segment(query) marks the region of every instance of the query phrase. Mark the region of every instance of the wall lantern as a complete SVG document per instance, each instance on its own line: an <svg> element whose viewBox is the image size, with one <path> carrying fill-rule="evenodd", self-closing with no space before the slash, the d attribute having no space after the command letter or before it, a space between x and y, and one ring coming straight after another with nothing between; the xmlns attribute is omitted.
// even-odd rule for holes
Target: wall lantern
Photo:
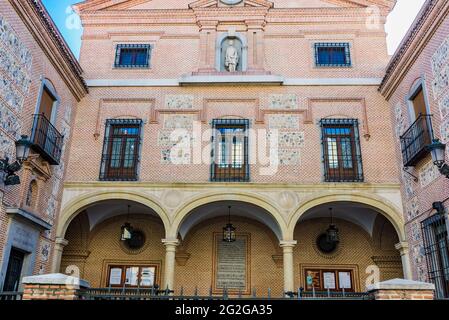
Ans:
<svg viewBox="0 0 449 320"><path fill-rule="evenodd" d="M326 237L328 242L331 243L338 243L339 241L339 231L335 224L333 223L333 219L332 208L329 208L330 214L331 222L328 229L326 231Z"/></svg>
<svg viewBox="0 0 449 320"><path fill-rule="evenodd" d="M223 241L226 242L235 242L236 240L236 228L232 225L231 220L231 206L229 206L228 209L228 223L223 229Z"/></svg>
<svg viewBox="0 0 449 320"><path fill-rule="evenodd" d="M5 186L17 185L21 183L19 176L15 173L21 170L24 161L28 159L31 143L26 135L22 135L20 140L16 141L16 161L9 164L9 158L5 157L4 159L0 159L0 171L3 171L6 175L4 181Z"/></svg>
<svg viewBox="0 0 449 320"><path fill-rule="evenodd" d="M440 140L436 139L428 146L428 148L431 153L433 162L438 168L442 175L445 175L448 179L449 177L449 165L445 163L445 151L446 145L440 142Z"/></svg>
<svg viewBox="0 0 449 320"><path fill-rule="evenodd" d="M127 241L133 238L132 237L133 228L129 222L125 222L125 223L121 228L121 241ZM129 204L128 206L127 221L129 221L130 209L131 206Z"/></svg>

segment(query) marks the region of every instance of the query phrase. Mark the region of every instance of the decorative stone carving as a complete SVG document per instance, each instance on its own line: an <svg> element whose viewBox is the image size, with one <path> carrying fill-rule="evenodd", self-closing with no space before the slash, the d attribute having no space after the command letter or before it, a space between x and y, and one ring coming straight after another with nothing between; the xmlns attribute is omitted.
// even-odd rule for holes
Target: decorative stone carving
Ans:
<svg viewBox="0 0 449 320"><path fill-rule="evenodd" d="M434 78L432 83L434 96L437 97L441 95L445 91L449 85L449 68L448 64L449 52L449 37L447 37L440 46L435 52L431 60L432 69Z"/></svg>
<svg viewBox="0 0 449 320"><path fill-rule="evenodd" d="M181 143L185 143L189 141L190 139L190 143L194 143L194 138L191 132L176 132L170 131L164 130L166 131L160 131L158 137L158 144L159 146L168 147Z"/></svg>
<svg viewBox="0 0 449 320"><path fill-rule="evenodd" d="M420 242L421 240L421 227L419 222L413 222L411 226L411 232L412 240L415 242Z"/></svg>
<svg viewBox="0 0 449 320"><path fill-rule="evenodd" d="M304 132L283 132L279 133L279 144L281 147L298 148L302 147L304 144Z"/></svg>
<svg viewBox="0 0 449 320"><path fill-rule="evenodd" d="M4 133L0 130L0 157L2 158L7 157L11 159L13 159L13 158L15 154L15 146L13 140L11 139Z"/></svg>
<svg viewBox="0 0 449 320"><path fill-rule="evenodd" d="M167 95L165 101L165 105L167 109L192 109L194 104L194 96L192 95Z"/></svg>
<svg viewBox="0 0 449 320"><path fill-rule="evenodd" d="M163 201L166 206L170 208L176 208L181 202L183 198L182 193L176 190L170 190L166 192L163 197Z"/></svg>
<svg viewBox="0 0 449 320"><path fill-rule="evenodd" d="M279 164L284 165L298 165L300 161L300 154L299 150L280 149L279 152Z"/></svg>
<svg viewBox="0 0 449 320"><path fill-rule="evenodd" d="M449 117L445 117L447 118L442 122L440 127L441 137L442 142L448 144L449 142ZM449 148L446 148L446 154L449 159Z"/></svg>
<svg viewBox="0 0 449 320"><path fill-rule="evenodd" d="M42 241L40 249L40 256L41 262L47 262L49 259L51 248L51 244L47 241L43 240L45 241Z"/></svg>
<svg viewBox="0 0 449 320"><path fill-rule="evenodd" d="M298 200L297 195L290 191L284 191L280 193L279 193L277 197L277 201L281 207L288 210L296 206L298 202Z"/></svg>
<svg viewBox="0 0 449 320"><path fill-rule="evenodd" d="M396 135L398 139L399 139L401 135L405 132L407 126L405 116L404 118L402 106L399 102L395 107L395 111Z"/></svg>
<svg viewBox="0 0 449 320"><path fill-rule="evenodd" d="M299 116L295 115L294 115L275 114L277 115L270 115L269 118L269 129L294 129L298 130L299 128Z"/></svg>
<svg viewBox="0 0 449 320"><path fill-rule="evenodd" d="M419 213L419 201L417 196L416 196L412 198L411 198L409 202L407 202L406 207L407 212L407 216L408 220L410 220L416 217Z"/></svg>
<svg viewBox="0 0 449 320"><path fill-rule="evenodd" d="M190 150L186 150L181 148L178 149L170 148L168 149L163 149L161 153L162 158L161 159L161 164L190 164L191 162L191 155Z"/></svg>
<svg viewBox="0 0 449 320"><path fill-rule="evenodd" d="M21 122L17 115L14 114L5 104L0 101L0 128L2 129L11 136L15 138L16 140L20 137L21 123Z"/></svg>
<svg viewBox="0 0 449 320"><path fill-rule="evenodd" d="M12 84L12 81L8 79L6 77L2 79L0 79L0 95L3 99L14 112L19 113L20 113L23 105L24 99L21 93L17 90L16 90ZM2 54L1 50L0 49L0 54Z"/></svg>
<svg viewBox="0 0 449 320"><path fill-rule="evenodd" d="M440 100L439 105L441 116L442 119L449 115L449 92Z"/></svg>
<svg viewBox="0 0 449 320"><path fill-rule="evenodd" d="M414 262L418 265L424 262L425 260L424 248L422 244L417 244L412 247L412 254Z"/></svg>
<svg viewBox="0 0 449 320"><path fill-rule="evenodd" d="M422 167L419 172L419 178L421 185L422 188L426 187L440 176L437 166L434 165L432 161L430 161Z"/></svg>
<svg viewBox="0 0 449 320"><path fill-rule="evenodd" d="M170 115L166 114L164 120L164 128L167 129L176 129L178 128L191 129L193 128L193 124L194 118L193 120L193 115Z"/></svg>
<svg viewBox="0 0 449 320"><path fill-rule="evenodd" d="M414 189L413 182L411 177L406 174L408 173L402 172L402 182L403 180L405 190L406 198L409 199L414 196Z"/></svg>
<svg viewBox="0 0 449 320"><path fill-rule="evenodd" d="M294 110L299 109L297 94L272 94L269 99L270 103L269 102L269 107L270 109L283 110Z"/></svg>

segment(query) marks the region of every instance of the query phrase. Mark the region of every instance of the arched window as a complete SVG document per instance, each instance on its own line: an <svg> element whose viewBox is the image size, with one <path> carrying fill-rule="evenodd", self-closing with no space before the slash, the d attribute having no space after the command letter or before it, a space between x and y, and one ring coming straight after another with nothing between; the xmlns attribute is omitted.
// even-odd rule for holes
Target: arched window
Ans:
<svg viewBox="0 0 449 320"><path fill-rule="evenodd" d="M37 184L36 180L32 180L29 185L29 187L28 189L25 203L27 207L34 208L36 204L38 187Z"/></svg>

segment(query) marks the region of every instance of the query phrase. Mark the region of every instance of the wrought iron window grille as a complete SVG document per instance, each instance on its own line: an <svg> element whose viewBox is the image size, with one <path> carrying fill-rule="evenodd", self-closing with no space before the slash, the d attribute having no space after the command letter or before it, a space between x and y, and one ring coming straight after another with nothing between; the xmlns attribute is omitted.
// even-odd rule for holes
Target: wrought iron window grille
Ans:
<svg viewBox="0 0 449 320"><path fill-rule="evenodd" d="M321 127L323 160L324 166L324 178L325 182L364 182L363 168L358 123L358 119L322 119L319 123Z"/></svg>
<svg viewBox="0 0 449 320"><path fill-rule="evenodd" d="M350 49L350 43L314 43L315 59L315 65L318 67L351 67L352 65Z"/></svg>
<svg viewBox="0 0 449 320"><path fill-rule="evenodd" d="M106 121L104 141L99 180L104 181L134 181L138 180L138 168L140 161L141 138L142 126L143 122L139 119L110 119Z"/></svg>

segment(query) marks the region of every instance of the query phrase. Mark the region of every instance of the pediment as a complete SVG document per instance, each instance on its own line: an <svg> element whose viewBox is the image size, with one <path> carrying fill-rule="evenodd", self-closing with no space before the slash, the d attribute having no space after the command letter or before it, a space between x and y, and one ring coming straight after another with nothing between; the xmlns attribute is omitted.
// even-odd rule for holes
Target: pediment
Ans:
<svg viewBox="0 0 449 320"><path fill-rule="evenodd" d="M177 9L226 7L220 0L196 0L198 1L186 0L169 1L165 0L88 0L76 4L72 7L78 12L86 11L115 10L140 10L163 9ZM396 3L396 0L308 0L293 2L290 0L243 0L235 6L275 8L306 8L311 7L367 7L375 5L385 9L392 10Z"/></svg>
<svg viewBox="0 0 449 320"><path fill-rule="evenodd" d="M220 1L220 0L199 0L189 4L189 8L208 8L212 7L227 6ZM272 8L274 5L274 3L270 1L262 0L241 0L243 1L235 5L237 6L258 7Z"/></svg>

